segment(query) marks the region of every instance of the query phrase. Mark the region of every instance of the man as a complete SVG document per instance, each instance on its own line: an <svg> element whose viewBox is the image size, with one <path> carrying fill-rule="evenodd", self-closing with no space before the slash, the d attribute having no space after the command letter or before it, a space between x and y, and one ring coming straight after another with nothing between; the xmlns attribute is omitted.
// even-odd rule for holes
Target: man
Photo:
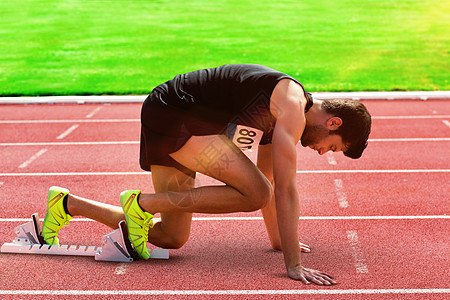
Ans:
<svg viewBox="0 0 450 300"><path fill-rule="evenodd" d="M43 238L50 244L58 244L57 235L61 227L75 215L91 218L116 229L120 220L126 219L130 241L141 258L149 259L149 252L145 245L147 241L161 248L181 248L189 238L192 213L219 213L248 212L261 209L273 249L283 250L288 276L306 284L331 285L336 283L330 275L302 267L300 256L301 248L298 236L299 202L296 179L296 145L300 140L304 147L310 147L322 155L328 151L343 151L348 157L359 158L366 147L371 124L371 116L360 102L350 100L314 101L309 93L305 92L300 82L290 76L264 66L241 64L201 70L180 75L156 87L143 104L141 118L141 144L140 165L145 170L151 170L155 194L143 194L139 191L125 191L120 196L122 208L113 206L71 195L68 190L52 187L49 193L48 211L43 226ZM194 180L197 171L225 183L220 186L205 186L194 188ZM258 149L257 167L239 149L254 149ZM153 226L152 218L155 213L161 213L161 221ZM57 222L58 215L64 218L64 223Z"/></svg>

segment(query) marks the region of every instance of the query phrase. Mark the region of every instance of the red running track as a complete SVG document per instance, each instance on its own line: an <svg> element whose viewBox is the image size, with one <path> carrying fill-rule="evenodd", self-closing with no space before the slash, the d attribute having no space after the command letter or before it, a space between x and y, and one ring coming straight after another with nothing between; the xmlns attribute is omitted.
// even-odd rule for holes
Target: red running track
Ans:
<svg viewBox="0 0 450 300"><path fill-rule="evenodd" d="M287 278L281 253L271 250L260 213L220 215L194 215L191 238L183 248L170 251L171 259L162 261L134 262L129 264L100 262L88 257L65 257L7 254L0 254L0 298L87 298L117 298L125 296L136 298L227 298L342 299L450 299L449 274L449 191L450 101L367 101L366 104L374 117L370 144L361 160L352 160L334 152L320 157L308 148L298 147L298 188L301 195L301 216L299 230L302 241L312 246L312 253L302 255L303 264L334 275L339 284L332 287L306 286ZM67 187L75 194L117 205L119 192L126 189L139 188L145 191L153 191L149 174L141 171L138 164L140 104L99 104L67 105L0 105L0 147L2 155L0 177L0 243L9 242L14 238L13 230L36 212L44 217L47 191L52 184ZM75 219L68 228L62 230L60 238L64 244L100 246L101 237L111 230L105 226L85 219ZM198 176L197 184L218 184L203 176Z"/></svg>

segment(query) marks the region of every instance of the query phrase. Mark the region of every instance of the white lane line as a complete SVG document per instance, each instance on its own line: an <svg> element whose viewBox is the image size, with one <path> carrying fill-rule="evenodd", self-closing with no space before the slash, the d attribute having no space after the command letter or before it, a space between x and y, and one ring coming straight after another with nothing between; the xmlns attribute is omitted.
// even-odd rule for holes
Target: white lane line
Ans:
<svg viewBox="0 0 450 300"><path fill-rule="evenodd" d="M36 176L124 176L143 175L147 176L151 174L151 172L138 171L140 172L52 172L30 173L0 173L0 176L9 177ZM450 169L406 169L404 170L320 170L296 171L297 174L351 174L366 173L370 174L383 173L438 173L449 173Z"/></svg>
<svg viewBox="0 0 450 300"><path fill-rule="evenodd" d="M324 220L359 220L363 221L370 220L445 220L450 219L450 215L418 215L416 216L300 216L299 220L309 221ZM192 220L195 221L263 221L263 217L193 217ZM27 222L31 220L30 218L0 218L0 222ZM95 222L94 220L86 218L75 218L70 221L73 222ZM156 222L160 221L160 217L152 219Z"/></svg>
<svg viewBox="0 0 450 300"><path fill-rule="evenodd" d="M47 173L0 173L0 176L14 177L29 176L114 176L119 175L117 176L136 175L149 175L152 173L150 172L145 172L139 171L141 172L65 172L57 173L59 172Z"/></svg>
<svg viewBox="0 0 450 300"><path fill-rule="evenodd" d="M102 107L98 107L95 109L87 115L86 114L86 118L91 118L96 114L102 109Z"/></svg>
<svg viewBox="0 0 450 300"><path fill-rule="evenodd" d="M350 245L355 268L357 273L367 273L369 272L364 255L362 248L360 245L357 231L351 230L350 231L346 231L348 240Z"/></svg>
<svg viewBox="0 0 450 300"><path fill-rule="evenodd" d="M104 296L115 295L134 295L141 296L176 295L180 296L191 295L354 295L385 294L450 294L450 289L322 289L310 290L302 289L300 290L0 290L0 295L69 295L73 296L98 295Z"/></svg>
<svg viewBox="0 0 450 300"><path fill-rule="evenodd" d="M0 146L66 146L71 145L75 146L90 145L109 145L140 144L140 141L93 141L91 142L36 142L0 143ZM431 142L450 141L450 138L382 138L378 139L369 139L368 142Z"/></svg>
<svg viewBox="0 0 450 300"><path fill-rule="evenodd" d="M436 173L443 172L445 173L450 172L450 169L399 169L397 170L314 170L296 171L297 174L327 174L350 173L348 174L355 173Z"/></svg>
<svg viewBox="0 0 450 300"><path fill-rule="evenodd" d="M21 164L18 168L23 169L21 168L25 168L42 155L46 152L47 152L47 149L42 149L32 156L27 160Z"/></svg>
<svg viewBox="0 0 450 300"><path fill-rule="evenodd" d="M78 120L80 119L69 120L65 119L63 120L0 120L0 124L24 124L47 123L104 123L119 122L117 123L124 122L140 122L140 119L84 119ZM393 119L446 119L450 118L450 115L418 115L414 116L372 116L372 119L388 120Z"/></svg>
<svg viewBox="0 0 450 300"><path fill-rule="evenodd" d="M343 190L343 183L342 179L336 179L334 180L336 192L339 204L339 207L344 209L347 208L348 208L349 204L348 203L346 194Z"/></svg>
<svg viewBox="0 0 450 300"><path fill-rule="evenodd" d="M399 119L435 119L442 118L440 119L450 118L450 115L418 115L414 116L372 116L372 119L386 120Z"/></svg>
<svg viewBox="0 0 450 300"><path fill-rule="evenodd" d="M332 165L337 165L337 162L334 156L333 152L327 152L327 159L329 164Z"/></svg>
<svg viewBox="0 0 450 300"><path fill-rule="evenodd" d="M367 141L372 142L431 142L446 141L450 141L450 138L381 138L377 139L370 139Z"/></svg>
<svg viewBox="0 0 450 300"><path fill-rule="evenodd" d="M76 124L72 126L65 131L56 138L56 139L61 140L59 139L63 139L76 129L80 126L77 124Z"/></svg>
<svg viewBox="0 0 450 300"><path fill-rule="evenodd" d="M140 144L140 141L105 141L101 142L43 142L21 143L0 143L0 146L67 146L74 145L72 146L94 145L121 145L136 144L136 145Z"/></svg>
<svg viewBox="0 0 450 300"><path fill-rule="evenodd" d="M443 172L445 173L450 172L450 169L397 169L393 170L312 170L296 171L297 174L339 174L346 173L350 174L355 173L438 173Z"/></svg>
<svg viewBox="0 0 450 300"><path fill-rule="evenodd" d="M0 124L34 124L55 123L111 123L132 122L140 122L140 119L88 119L74 120L70 120L64 119L66 120L0 120Z"/></svg>
<svg viewBox="0 0 450 300"><path fill-rule="evenodd" d="M446 120L441 121L448 127L450 128L450 121Z"/></svg>

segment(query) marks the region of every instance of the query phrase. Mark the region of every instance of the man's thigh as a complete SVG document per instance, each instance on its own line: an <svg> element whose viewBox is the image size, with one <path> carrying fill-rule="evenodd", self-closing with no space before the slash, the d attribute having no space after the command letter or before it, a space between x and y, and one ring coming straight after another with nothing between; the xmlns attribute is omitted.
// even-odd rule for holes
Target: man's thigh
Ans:
<svg viewBox="0 0 450 300"><path fill-rule="evenodd" d="M252 189L257 189L258 185L268 183L265 177L247 156L232 143L229 139L222 135L210 135L206 136L192 136L181 149L169 155L184 166L192 170L214 178L242 192Z"/></svg>

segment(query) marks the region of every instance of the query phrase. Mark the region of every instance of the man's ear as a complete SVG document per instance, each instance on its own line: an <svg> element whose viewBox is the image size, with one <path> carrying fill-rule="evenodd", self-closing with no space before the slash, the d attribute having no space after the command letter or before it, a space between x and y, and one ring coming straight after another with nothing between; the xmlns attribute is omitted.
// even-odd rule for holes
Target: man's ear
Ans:
<svg viewBox="0 0 450 300"><path fill-rule="evenodd" d="M342 119L338 117L333 117L329 119L328 119L326 123L327 129L334 131L338 129L343 123Z"/></svg>

